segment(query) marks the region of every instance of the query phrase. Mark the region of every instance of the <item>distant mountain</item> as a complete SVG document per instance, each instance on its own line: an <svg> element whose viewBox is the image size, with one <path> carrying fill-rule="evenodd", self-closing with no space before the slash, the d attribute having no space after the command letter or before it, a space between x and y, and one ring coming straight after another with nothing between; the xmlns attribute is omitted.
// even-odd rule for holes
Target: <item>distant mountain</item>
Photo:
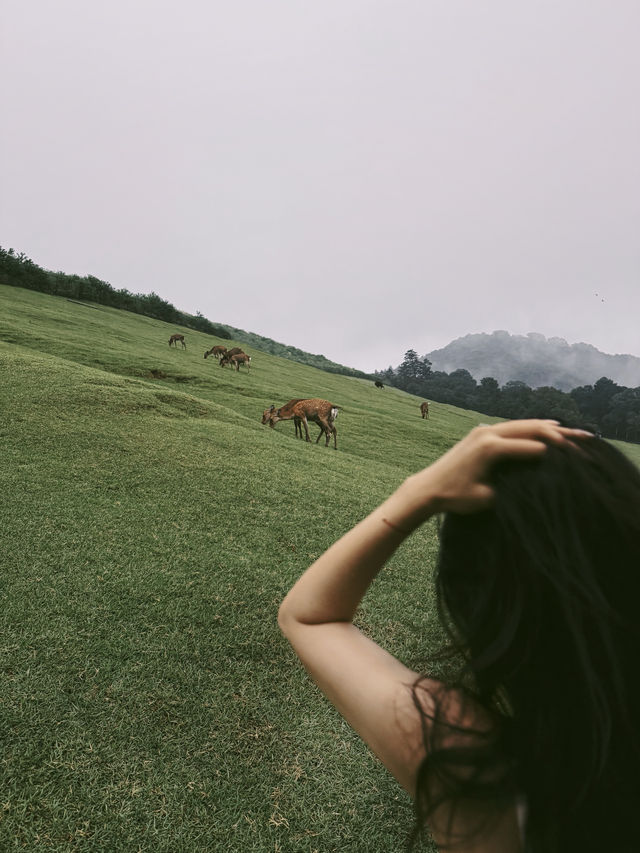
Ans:
<svg viewBox="0 0 640 853"><path fill-rule="evenodd" d="M495 331L490 334L470 334L455 340L443 348L427 354L433 369L449 373L458 369L466 369L477 381L486 376L492 376L502 385L511 380L521 380L531 387L550 386L566 391L578 386L590 384L605 376L624 386L635 387L640 386L640 358L631 355L607 354L586 343L569 344L561 337L546 338L543 334L512 335L506 331Z"/></svg>

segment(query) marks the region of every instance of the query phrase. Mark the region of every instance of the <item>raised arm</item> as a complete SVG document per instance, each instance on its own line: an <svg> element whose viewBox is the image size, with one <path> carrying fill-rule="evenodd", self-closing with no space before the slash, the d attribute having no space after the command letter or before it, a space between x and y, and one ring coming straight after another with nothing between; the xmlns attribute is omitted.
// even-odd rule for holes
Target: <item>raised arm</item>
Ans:
<svg viewBox="0 0 640 853"><path fill-rule="evenodd" d="M417 770L423 758L422 720L415 707L411 687L418 675L362 634L351 621L368 587L404 538L435 513L443 511L470 513L489 507L494 496L488 479L492 465L501 458L530 458L543 454L548 443L562 444L585 433L560 427L555 421L511 421L490 427L477 427L434 464L407 479L394 494L334 544L310 566L285 597L279 612L279 625L313 679L339 711L401 783L413 795ZM428 684L424 710L429 711Z"/></svg>

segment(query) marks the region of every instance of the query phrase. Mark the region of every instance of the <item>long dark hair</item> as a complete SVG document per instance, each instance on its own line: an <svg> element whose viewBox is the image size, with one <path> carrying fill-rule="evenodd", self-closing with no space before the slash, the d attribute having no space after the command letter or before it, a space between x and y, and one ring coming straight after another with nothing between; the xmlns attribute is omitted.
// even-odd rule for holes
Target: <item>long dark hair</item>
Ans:
<svg viewBox="0 0 640 853"><path fill-rule="evenodd" d="M459 681L436 698L437 713L425 716L424 734L427 756L418 773L416 800L418 828L444 803L452 815L459 804L477 804L485 817L498 814L520 796L527 805L525 850L534 853L603 852L628 853L638 850L640 790L640 471L610 444L592 437L570 447L549 446L543 457L530 462L510 461L499 464L491 474L497 500L490 510L470 515L446 515L441 530L441 547L436 581L440 614L450 634L450 647L467 661ZM451 693L474 698L472 704L485 710L494 723L453 745L448 723L442 722ZM422 708L419 683L413 688L417 707Z"/></svg>

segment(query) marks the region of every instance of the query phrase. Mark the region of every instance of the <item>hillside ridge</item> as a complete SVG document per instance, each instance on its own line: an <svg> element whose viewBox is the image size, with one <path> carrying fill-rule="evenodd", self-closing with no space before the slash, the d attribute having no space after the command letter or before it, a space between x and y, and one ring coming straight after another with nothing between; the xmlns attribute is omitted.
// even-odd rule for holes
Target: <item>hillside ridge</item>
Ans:
<svg viewBox="0 0 640 853"><path fill-rule="evenodd" d="M516 335L502 329L489 333L473 333L456 339L444 347L426 354L434 370L449 372L465 368L478 381L484 377L492 377L502 384L511 381L521 381L534 388L548 386L567 391L579 386L593 383L603 376L623 385L634 387L640 384L640 358L629 354L608 354L585 342L570 344L561 337L546 337L539 333L531 332L526 335Z"/></svg>

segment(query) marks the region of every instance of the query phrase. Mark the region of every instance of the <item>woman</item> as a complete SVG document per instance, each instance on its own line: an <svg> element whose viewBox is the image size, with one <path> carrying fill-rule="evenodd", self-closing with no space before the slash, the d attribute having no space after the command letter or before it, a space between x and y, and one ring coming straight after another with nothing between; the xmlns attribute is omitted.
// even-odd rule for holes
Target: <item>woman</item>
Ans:
<svg viewBox="0 0 640 853"><path fill-rule="evenodd" d="M478 427L430 467L409 478L384 503L338 541L305 572L280 605L279 626L319 687L416 801L417 835L427 824L439 848L471 853L632 852L640 849L636 813L640 806L640 633L638 627L640 563L640 473L610 445L583 431L565 428L554 421L529 420ZM351 620L370 583L403 540L433 514L445 512L436 582L441 613L451 637L451 647L467 661L459 681L447 685L414 672L358 631Z"/></svg>

